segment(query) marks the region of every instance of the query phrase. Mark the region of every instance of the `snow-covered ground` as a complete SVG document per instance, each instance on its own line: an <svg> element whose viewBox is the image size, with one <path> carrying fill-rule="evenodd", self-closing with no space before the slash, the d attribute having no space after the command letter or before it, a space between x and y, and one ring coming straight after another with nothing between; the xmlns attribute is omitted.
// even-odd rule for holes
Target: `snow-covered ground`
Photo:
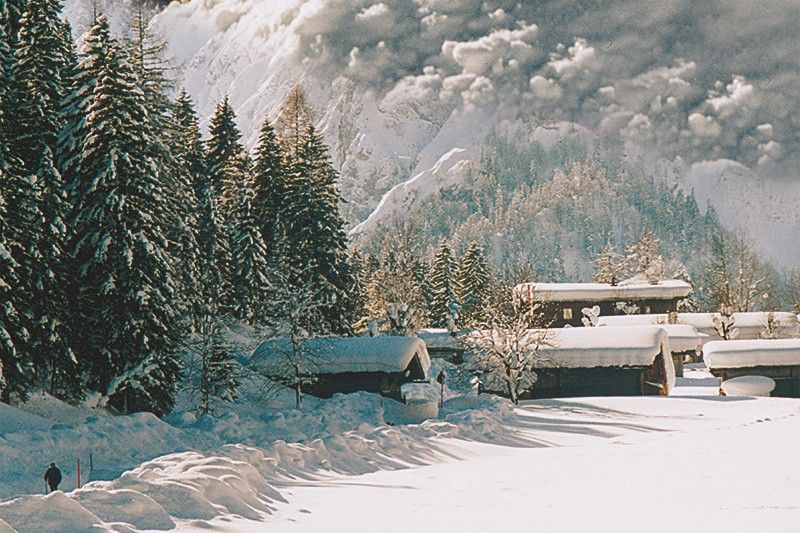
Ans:
<svg viewBox="0 0 800 533"><path fill-rule="evenodd" d="M59 412L54 400L42 396L25 407L41 416L0 405L0 485L3 497L37 491L43 466L73 438L72 451L82 454L79 443L94 440L96 452L125 474L64 494L19 496L0 504L0 531L122 531L174 529L178 531L404 531L420 528L439 530L536 529L560 531L592 530L711 531L796 530L800 516L800 461L800 400L769 398L719 398L717 381L698 365L690 365L669 398L583 398L527 402L515 409L503 399L452 395L439 418L419 425L387 426L392 406L374 395L359 394L309 402L306 412L272 410L262 421L243 409L225 419L192 421L190 416L176 416L171 425L142 415L130 417L95 417L80 423L81 410L69 412L74 423L51 426L47 418ZM65 490L75 482L66 466ZM184 451L156 457L169 446Z"/></svg>

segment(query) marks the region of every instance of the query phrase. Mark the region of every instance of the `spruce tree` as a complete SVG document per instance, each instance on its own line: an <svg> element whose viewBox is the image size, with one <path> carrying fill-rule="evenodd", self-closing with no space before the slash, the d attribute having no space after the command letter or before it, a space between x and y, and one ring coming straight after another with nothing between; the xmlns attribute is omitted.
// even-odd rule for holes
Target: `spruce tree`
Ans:
<svg viewBox="0 0 800 533"><path fill-rule="evenodd" d="M107 51L90 100L86 124L87 134L81 171L89 188L81 210L77 214L74 248L82 325L80 335L91 369L91 385L109 398L110 405L125 412L148 410L160 415L171 409L180 368L175 352L175 325L179 319L174 305L175 287L165 235L168 229L164 214L167 208L161 170L149 155L148 117L143 93L137 86L137 78L119 44L106 32L95 32L101 36L97 44ZM96 25L108 26L102 15Z"/></svg>
<svg viewBox="0 0 800 533"><path fill-rule="evenodd" d="M226 168L229 168L231 158L240 157L243 150L241 142L241 134L236 124L236 116L226 95L223 100L218 104L210 121L209 132L210 136L206 143L206 175L211 182L214 193L218 197L222 195L223 184L226 180L225 175Z"/></svg>
<svg viewBox="0 0 800 533"><path fill-rule="evenodd" d="M473 241L463 257L459 266L456 281L457 296L461 306L459 321L461 327L477 326L484 323L488 318L486 314L486 307L490 298L492 281L489 266L481 248Z"/></svg>
<svg viewBox="0 0 800 533"><path fill-rule="evenodd" d="M253 201L253 208L262 239L270 251L276 246L276 227L286 192L286 173L283 161L284 157L276 133L269 120L265 120L261 128L252 171L254 196Z"/></svg>
<svg viewBox="0 0 800 533"><path fill-rule="evenodd" d="M254 192L250 176L241 175L238 184L238 195L232 235L230 241L231 245L233 298L234 316L252 325L263 324L265 319L264 314L269 284L269 260L267 248L261 234L259 220L260 215L254 209Z"/></svg>
<svg viewBox="0 0 800 533"><path fill-rule="evenodd" d="M429 279L429 283L431 294L431 299L429 303L429 310L432 326L440 328L453 328L453 320L459 305L455 279L457 266L450 247L445 239L441 239L434 260Z"/></svg>
<svg viewBox="0 0 800 533"><path fill-rule="evenodd" d="M302 141L295 156L289 159L285 199L280 217L285 227L288 240L289 260L301 263L306 262L314 265L314 269L305 269L305 278L294 280L297 285L319 285L327 288L322 298L330 304L322 310L323 322L316 325L320 332L327 333L348 334L355 320L354 307L349 297L356 282L350 267L344 223L339 210L339 205L342 200L336 187L338 176L329 159L326 146L312 124L308 124L302 137Z"/></svg>

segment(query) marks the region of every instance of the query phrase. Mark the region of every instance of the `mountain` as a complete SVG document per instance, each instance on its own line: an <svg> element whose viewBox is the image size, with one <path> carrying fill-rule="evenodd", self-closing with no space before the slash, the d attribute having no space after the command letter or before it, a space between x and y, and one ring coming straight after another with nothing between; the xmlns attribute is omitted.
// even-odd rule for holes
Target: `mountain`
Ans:
<svg viewBox="0 0 800 533"><path fill-rule="evenodd" d="M395 215L416 210L431 196L462 183L486 149L488 140L501 138L525 150L536 144L550 150L577 143L588 152L610 145L621 146L626 156L644 164L653 174L676 173L687 191L694 190L702 209L710 202L727 228L746 231L771 261L787 266L800 258L800 247L792 246L800 229L800 189L797 108L800 103L800 29L791 21L800 19L800 4L793 0L769 0L756 4L743 0L645 2L641 0L562 0L520 3L514 0L272 0L191 0L172 4L154 18L152 28L167 40L179 83L188 89L206 118L219 98L229 94L248 142L254 142L260 121L275 117L283 96L297 82L305 86L341 172L346 215L356 234L368 233Z"/></svg>

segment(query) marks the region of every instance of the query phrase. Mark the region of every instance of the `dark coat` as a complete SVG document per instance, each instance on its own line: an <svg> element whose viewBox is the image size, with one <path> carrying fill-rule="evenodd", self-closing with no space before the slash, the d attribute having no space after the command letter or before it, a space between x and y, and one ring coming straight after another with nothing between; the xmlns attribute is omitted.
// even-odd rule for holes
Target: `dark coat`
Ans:
<svg viewBox="0 0 800 533"><path fill-rule="evenodd" d="M54 489L58 487L62 480L62 475L60 470L56 467L49 467L45 473L44 478L47 482L50 487Z"/></svg>

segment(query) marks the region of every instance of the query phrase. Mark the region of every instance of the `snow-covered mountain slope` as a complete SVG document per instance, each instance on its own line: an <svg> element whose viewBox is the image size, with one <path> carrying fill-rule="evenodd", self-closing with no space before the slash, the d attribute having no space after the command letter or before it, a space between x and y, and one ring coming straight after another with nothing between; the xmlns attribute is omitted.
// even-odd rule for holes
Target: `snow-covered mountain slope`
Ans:
<svg viewBox="0 0 800 533"><path fill-rule="evenodd" d="M636 0L561 0L539 3L498 0L272 0L191 0L172 4L154 18L152 28L167 39L180 83L193 95L202 115L207 117L218 99L229 93L247 140L253 143L260 121L275 117L282 99L292 84L303 82L340 167L348 219L362 232L462 179L470 165L454 165L453 154L459 154L459 161L476 160L488 135L500 133L522 143L538 142L552 146L567 135L577 136L584 142L621 142L629 151L655 166L676 167L703 202L709 199L730 225L745 226L773 258L786 264L797 258L786 248L800 223L800 207L784 199L797 192L799 125L790 110L800 105L800 68L799 29L789 21L800 19L800 5L793 0L770 0L756 5L744 0L696 3L675 0L653 3Z"/></svg>

